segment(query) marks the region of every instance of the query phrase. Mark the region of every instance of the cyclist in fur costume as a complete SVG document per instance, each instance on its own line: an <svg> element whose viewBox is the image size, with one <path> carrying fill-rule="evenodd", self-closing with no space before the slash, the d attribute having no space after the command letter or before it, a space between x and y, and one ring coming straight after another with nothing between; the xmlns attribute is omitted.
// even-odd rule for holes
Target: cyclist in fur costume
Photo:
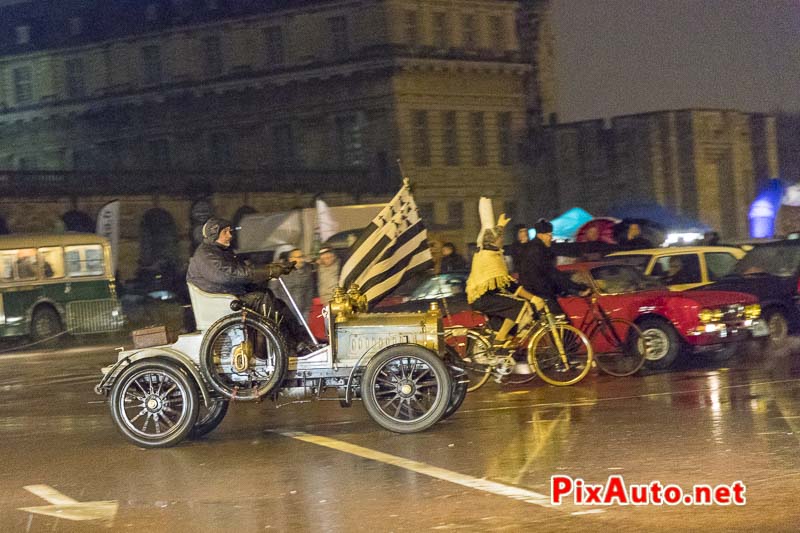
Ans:
<svg viewBox="0 0 800 533"><path fill-rule="evenodd" d="M509 333L515 324L522 327L528 324L532 318L531 302L536 308L541 308L542 300L526 290L509 275L503 255L502 249L504 228L510 220L502 213L496 224L487 222L494 217L486 212L491 212L491 204L486 208L487 199L481 198L481 213L482 229L478 239L479 250L473 258L471 271L467 281L466 288L468 303L476 310L490 316L498 316L503 318L503 322L496 334L494 342L497 347L504 347L508 342Z"/></svg>

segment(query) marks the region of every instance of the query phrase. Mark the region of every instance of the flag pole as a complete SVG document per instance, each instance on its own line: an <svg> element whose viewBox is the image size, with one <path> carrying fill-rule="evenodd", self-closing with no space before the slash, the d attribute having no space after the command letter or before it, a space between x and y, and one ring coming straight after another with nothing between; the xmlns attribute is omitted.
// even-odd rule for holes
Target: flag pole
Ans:
<svg viewBox="0 0 800 533"><path fill-rule="evenodd" d="M403 180L403 188L410 188L410 180L406 175L404 171L402 165L401 160L400 158L396 159L396 160L401 176Z"/></svg>

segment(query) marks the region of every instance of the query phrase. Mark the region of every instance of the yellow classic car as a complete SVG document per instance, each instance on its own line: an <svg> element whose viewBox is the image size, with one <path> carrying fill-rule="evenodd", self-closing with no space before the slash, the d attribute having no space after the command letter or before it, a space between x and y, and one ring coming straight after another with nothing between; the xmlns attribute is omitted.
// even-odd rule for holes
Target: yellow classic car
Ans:
<svg viewBox="0 0 800 533"><path fill-rule="evenodd" d="M735 263L747 253L743 250L735 247L711 246L697 246L693 247L675 247L640 249L613 253L606 256L640 268L646 275L660 278L670 290L679 291L701 286L717 281L732 271Z"/></svg>

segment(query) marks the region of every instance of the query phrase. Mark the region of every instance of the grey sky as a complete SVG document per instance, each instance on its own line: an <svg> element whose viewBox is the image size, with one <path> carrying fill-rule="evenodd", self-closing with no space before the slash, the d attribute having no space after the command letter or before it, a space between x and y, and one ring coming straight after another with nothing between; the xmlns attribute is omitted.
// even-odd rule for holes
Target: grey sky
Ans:
<svg viewBox="0 0 800 533"><path fill-rule="evenodd" d="M717 107L739 109L745 111L800 110L800 0L553 0L553 12L556 35L559 117L562 122L666 109L697 107Z"/></svg>

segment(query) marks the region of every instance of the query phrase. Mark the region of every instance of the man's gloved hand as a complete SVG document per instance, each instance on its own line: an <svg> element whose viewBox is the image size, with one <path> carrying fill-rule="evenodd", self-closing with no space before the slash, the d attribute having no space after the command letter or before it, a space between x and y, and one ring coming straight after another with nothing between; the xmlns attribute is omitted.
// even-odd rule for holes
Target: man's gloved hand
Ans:
<svg viewBox="0 0 800 533"><path fill-rule="evenodd" d="M295 262L287 261L287 262L282 264L283 269L282 270L282 275L286 275L293 271L294 270L296 270L296 264Z"/></svg>
<svg viewBox="0 0 800 533"><path fill-rule="evenodd" d="M295 269L294 263L285 264L281 263L270 263L265 266L268 279L272 279L277 278L290 272Z"/></svg>

